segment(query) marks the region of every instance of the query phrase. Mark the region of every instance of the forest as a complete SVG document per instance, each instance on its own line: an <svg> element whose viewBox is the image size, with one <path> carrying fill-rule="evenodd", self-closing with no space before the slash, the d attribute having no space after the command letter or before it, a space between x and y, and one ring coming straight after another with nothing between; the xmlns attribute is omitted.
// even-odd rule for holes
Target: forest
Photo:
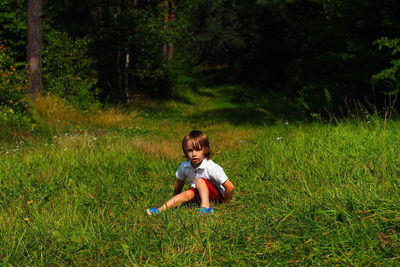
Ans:
<svg viewBox="0 0 400 267"><path fill-rule="evenodd" d="M184 99L188 92L195 91L203 85L240 84L243 88L238 101L256 101L264 97L279 99L280 103L289 106L304 117L314 114L345 116L366 113L393 114L396 109L399 90L399 62L400 41L398 34L400 27L400 3L394 0L374 1L314 0L301 1L291 0L251 0L247 1L205 0L175 1L121 0L112 1L90 0L78 3L68 0L40 1L41 9L41 72L42 80L38 90L45 95L50 94L61 98L76 107L85 110L104 104L130 104L143 96L155 99ZM29 91L27 61L27 1L2 0L0 4L0 51L1 91L0 102L2 123L18 120L19 115L29 111L26 95Z"/></svg>
<svg viewBox="0 0 400 267"><path fill-rule="evenodd" d="M400 1L390 0L129 0L0 0L0 266L322 266L400 266L400 260L400 123L399 119L400 61ZM212 202L212 212L201 215L201 203L190 203L150 216L147 210L161 205L188 185L174 186L176 170L188 156L182 149L182 137L193 130L200 130L208 136L213 158L234 186L223 203Z"/></svg>

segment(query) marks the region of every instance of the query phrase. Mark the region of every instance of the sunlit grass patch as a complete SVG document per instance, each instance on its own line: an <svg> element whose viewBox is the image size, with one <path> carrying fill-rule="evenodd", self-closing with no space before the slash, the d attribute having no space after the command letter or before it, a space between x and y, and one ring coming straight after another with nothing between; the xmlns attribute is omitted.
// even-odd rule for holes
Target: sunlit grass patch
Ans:
<svg viewBox="0 0 400 267"><path fill-rule="evenodd" d="M52 145L54 145L60 150L66 151L72 149L76 150L83 149L93 149L94 146L99 137L95 136L97 135L91 135L86 131L81 134L70 134L66 133L63 135L57 136L53 136L52 139Z"/></svg>
<svg viewBox="0 0 400 267"><path fill-rule="evenodd" d="M138 111L130 110L132 111L122 111L121 109L115 108L108 108L104 110L100 110L94 113L90 116L89 123L103 127L126 126L124 127L136 126L140 125L141 118Z"/></svg>
<svg viewBox="0 0 400 267"><path fill-rule="evenodd" d="M36 100L32 103L34 111L39 117L43 119L52 126L64 126L69 123L87 120L84 115L66 104L61 98L49 95L39 95Z"/></svg>
<svg viewBox="0 0 400 267"><path fill-rule="evenodd" d="M111 107L103 109L97 109L90 111L83 112L72 107L56 96L46 95L40 96L33 102L34 113L42 120L51 127L59 131L68 130L75 127L78 131L86 128L84 127L96 127L111 128L121 126L136 126L140 124L140 117L138 116L139 112L134 110L127 111L116 107Z"/></svg>
<svg viewBox="0 0 400 267"><path fill-rule="evenodd" d="M255 139L260 132L261 134L261 129L257 127L235 127L228 123L224 123L222 124L218 124L207 127L205 127L203 131L207 133L211 140L211 144L213 152L217 154L227 150L238 149L247 142Z"/></svg>
<svg viewBox="0 0 400 267"><path fill-rule="evenodd" d="M142 153L153 158L160 158L175 159L182 158L182 152L179 146L179 141L175 142L158 140L160 141L152 140L148 140L144 138L140 137L133 137L129 142L132 146L136 148Z"/></svg>
<svg viewBox="0 0 400 267"><path fill-rule="evenodd" d="M250 140L254 139L261 130L259 128L243 127L236 127L226 123L214 125L196 126L191 126L187 124L177 122L175 123L166 123L164 119L157 124L148 125L150 134L126 136L129 141L129 145L136 147L140 151L145 154L155 158L183 159L183 154L181 144L183 137L192 130L200 130L207 134L211 142L211 146L213 153L217 155L227 150L238 149L244 144Z"/></svg>

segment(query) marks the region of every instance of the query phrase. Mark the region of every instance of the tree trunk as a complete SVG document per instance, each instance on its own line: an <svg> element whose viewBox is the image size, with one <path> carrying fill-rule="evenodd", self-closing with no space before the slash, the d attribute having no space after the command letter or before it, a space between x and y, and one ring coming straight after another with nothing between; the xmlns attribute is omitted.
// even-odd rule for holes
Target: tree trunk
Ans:
<svg viewBox="0 0 400 267"><path fill-rule="evenodd" d="M170 17L170 21L175 22L176 20L176 15L174 1L171 1L170 6L170 14L169 12ZM174 50L174 45L171 41L169 44L168 42L168 55L167 59L169 60L173 58Z"/></svg>
<svg viewBox="0 0 400 267"><path fill-rule="evenodd" d="M124 77L125 93L125 97L127 102L131 101L130 100L130 90L129 85L130 87L129 80L130 57L131 57L130 50L131 43L130 38L131 33L129 30L126 34L127 40L126 38L125 55L125 64ZM135 22L138 15L138 11L137 9L139 2L139 0L133 0L134 16Z"/></svg>
<svg viewBox="0 0 400 267"><path fill-rule="evenodd" d="M28 72L29 90L28 94L34 99L37 95L41 93L43 85L42 76L42 10L42 0L28 0L27 23L27 46L26 50L27 54Z"/></svg>
<svg viewBox="0 0 400 267"><path fill-rule="evenodd" d="M169 21L175 22L175 7L173 1L165 0L164 1L164 30L166 30L168 26ZM173 58L174 44L171 42L163 44L163 53L164 57L166 60L170 60Z"/></svg>

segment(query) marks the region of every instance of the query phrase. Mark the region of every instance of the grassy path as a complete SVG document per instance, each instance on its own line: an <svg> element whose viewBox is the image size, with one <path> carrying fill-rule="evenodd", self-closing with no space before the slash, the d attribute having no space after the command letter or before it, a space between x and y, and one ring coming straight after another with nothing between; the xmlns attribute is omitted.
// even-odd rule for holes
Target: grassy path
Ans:
<svg viewBox="0 0 400 267"><path fill-rule="evenodd" d="M400 205L399 196L400 190L399 123L371 117L369 121L355 121L332 124L296 122L276 119L268 109L251 104L238 104L234 86L217 89L203 89L197 94L190 95L191 104L176 102L158 103L150 102L128 113L120 113L114 110L104 111L100 117L84 118L70 113L63 121L57 122L50 138L24 139L2 145L0 167L0 261L6 265L160 265L164 266L179 265L373 265L394 266L400 264ZM201 217L196 215L196 206L183 206L155 217L147 217L145 209L162 203L171 196L175 171L182 158L180 141L184 134L194 128L204 130L210 137L215 161L221 165L236 186L235 200L225 205L215 205L215 215Z"/></svg>

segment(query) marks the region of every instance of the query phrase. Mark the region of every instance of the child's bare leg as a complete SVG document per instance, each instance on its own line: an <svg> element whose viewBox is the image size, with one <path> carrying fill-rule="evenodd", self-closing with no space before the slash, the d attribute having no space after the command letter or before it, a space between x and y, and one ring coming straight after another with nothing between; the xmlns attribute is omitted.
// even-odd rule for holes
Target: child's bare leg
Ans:
<svg viewBox="0 0 400 267"><path fill-rule="evenodd" d="M202 179L197 179L195 183L197 189L199 193L201 201L201 207L209 208L210 206L209 195L209 191L205 181Z"/></svg>
<svg viewBox="0 0 400 267"><path fill-rule="evenodd" d="M195 196L194 192L190 190L187 190L175 196L169 200L159 208L158 207L159 211L164 211L167 209L179 206L180 205L183 203L188 202L194 198Z"/></svg>

